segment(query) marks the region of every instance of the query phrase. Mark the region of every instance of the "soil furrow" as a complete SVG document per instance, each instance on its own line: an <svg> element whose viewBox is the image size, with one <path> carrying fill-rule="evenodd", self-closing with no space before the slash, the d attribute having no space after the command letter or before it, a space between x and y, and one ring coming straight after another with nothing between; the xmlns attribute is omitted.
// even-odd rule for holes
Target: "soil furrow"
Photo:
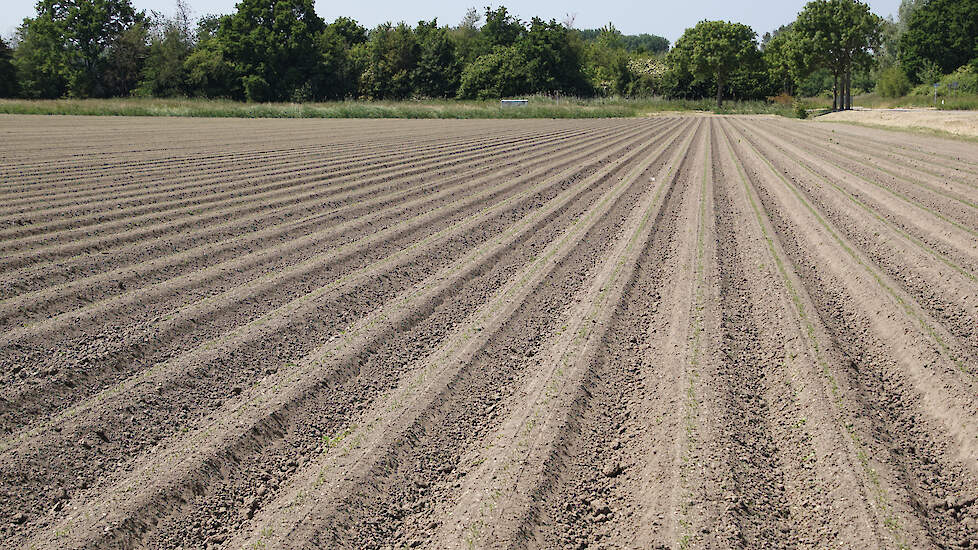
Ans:
<svg viewBox="0 0 978 550"><path fill-rule="evenodd" d="M495 179L515 170L525 170L552 159L554 163L577 152L602 135L585 140L529 149L511 157L498 157L491 167L476 168L444 177L400 184L383 182L361 192L355 191L325 203L314 200L280 208L260 211L257 215L238 218L222 224L208 225L196 231L176 233L173 237L155 239L142 244L122 245L96 255L83 254L75 261L62 260L26 267L0 276L0 283L16 284L16 294L0 303L0 307L7 316L30 303L32 316L47 314L38 307L53 298L75 299L75 307L91 303L93 295L100 299L133 290L133 284L142 281L162 281L193 270L199 270L228 260L243 261L242 250L250 254L286 243L293 247L302 242L315 243L312 237L325 232L322 227L351 220L361 225L383 223L379 215L395 216L398 209L406 210L420 198L432 201L437 197L478 187L487 174ZM72 310L71 304L63 301L56 306L60 311ZM57 285L51 285L63 279L70 281ZM12 322L19 323L25 321L14 318ZM336 205L327 211L322 208Z"/></svg>
<svg viewBox="0 0 978 550"><path fill-rule="evenodd" d="M973 528L966 521L976 474L973 444L975 414L969 388L974 382L963 382L954 364L940 350L939 345L905 308L905 303L892 298L892 286L886 285L805 202L780 174L753 150L741 159L787 253L812 298L831 337L846 361L848 381L856 394L854 401L863 409L851 429L859 440L871 440L870 447L883 448L889 452L874 454L881 464L871 463L874 469L888 468L906 497L900 504L911 509L925 529L930 543L945 546L956 544L961 536L972 537ZM902 523L897 515L892 526L899 539ZM905 339L902 334L920 334L919 338ZM814 236L825 231L826 237Z"/></svg>
<svg viewBox="0 0 978 550"><path fill-rule="evenodd" d="M681 223L693 200L695 166L702 153L708 121L701 121L699 131L689 137L693 146L682 149L680 158L671 163L671 174L656 179L669 186L647 241L638 251L627 280L622 283L608 309L591 315L592 328L585 326L576 339L590 338L580 351L569 347L554 350L560 359L559 370L545 393L545 404L552 412L531 416L525 434L517 434L516 452L527 453L526 460L517 463L512 474L507 462L484 490L483 503L493 503L468 513L484 523L482 527L472 519L467 525L478 547L581 547L601 543L618 546L634 544L637 526L643 524L644 506L622 495L622 486L637 482L646 462L642 452L657 446L648 432L658 432L655 415L641 405L655 391L645 385L649 367L644 353L652 337L650 316L656 314L658 302L668 293L662 286L671 252L670 247L689 226ZM659 512L665 512L667 500L647 503ZM658 484L656 490L669 492L668 484ZM486 453L493 459L496 451L487 448ZM449 524L448 535L459 529ZM533 443L522 450L523 440ZM514 504L512 492L521 497ZM439 540L444 543L450 540L444 535Z"/></svg>
<svg viewBox="0 0 978 550"><path fill-rule="evenodd" d="M133 292L130 301L108 300L98 307L63 315L9 335L10 360L32 371L21 371L17 376L33 373L17 390L4 392L4 425L9 429L42 412L31 408L42 402L49 406L67 406L54 396L75 398L100 391L105 385L166 359L211 343L210 339L251 324L267 322L268 316L261 316L262 311L298 299L319 286L341 284L351 289L369 283L371 277L382 276L389 293L412 272L425 268L420 260L433 246L438 254L458 253L460 249L445 250L438 242L447 237L467 243L477 235L488 235L488 226L481 227L474 222L506 224L522 209L535 207L580 175L582 167L569 162L571 167L556 175L551 175L530 194L526 190L500 196L496 214L481 202L497 193L491 188L466 201L470 206L449 216L430 210L419 215L412 226L401 224L369 235L293 266L279 268L228 291L182 306L174 300L182 289L200 285L201 279L191 277L175 288L172 282L156 290ZM60 347L80 347L72 356L51 355L31 341L74 330L76 334ZM501 186L516 190L521 183L550 173L548 168L507 181ZM161 292L157 309L128 311L125 317L112 316L127 311L123 306L147 306L154 292ZM356 317L353 303L347 303L336 323L343 324ZM604 154L613 156L622 153L635 136L629 132L625 145ZM80 320L89 323L92 333L77 333ZM379 272L369 266L372 259L385 267ZM391 253L402 256L393 262L383 256ZM450 234L454 223L460 228L457 235ZM381 299L366 294L358 300ZM215 273L237 272L218 268ZM111 331L93 330L102 325ZM323 319L316 326L330 326ZM432 223L444 219L446 226ZM119 325L127 327L123 330L112 328ZM206 270L191 275L206 275Z"/></svg>
<svg viewBox="0 0 978 550"><path fill-rule="evenodd" d="M923 249L936 254L935 258L972 280L978 272L978 233L952 221L945 216L899 194L895 194L883 187L871 185L840 170L834 170L819 165L819 160L796 146L779 145L775 137L750 123L746 128L752 131L757 130L767 143L819 181L835 189L872 216L890 226L893 230Z"/></svg>
<svg viewBox="0 0 978 550"><path fill-rule="evenodd" d="M561 325L540 356L535 375L527 380L514 405L505 408L499 425L461 454L459 482L455 487L436 489L434 516L440 525L429 541L432 548L468 546L498 548L525 544L530 536L525 519L542 515L536 504L543 500L544 487L549 487L554 461L569 452L568 424L576 424L579 403L593 392L595 384L595 354L600 354L603 341L616 329L613 322L626 290L633 287L639 263L644 263L646 246L651 235L671 231L676 223L668 224L682 184L676 181L690 148L684 144L654 177L654 184L632 212L625 230L616 240L614 252L608 255L590 286L582 288L562 315ZM692 143L697 130L691 129L685 143Z"/></svg>
<svg viewBox="0 0 978 550"><path fill-rule="evenodd" d="M974 193L978 188L978 174L950 166L946 159L931 157L922 159L912 156L887 150L886 145L882 148L869 146L865 140L846 139L834 133L826 134L817 130L798 133L796 129L764 121L764 126L776 126L783 135L813 141L822 145L828 149L841 154L854 152L857 156L846 155L849 159L858 160L888 173L898 172L902 175L927 179L933 184L961 193L965 198L978 196Z"/></svg>
<svg viewBox="0 0 978 550"><path fill-rule="evenodd" d="M338 399L345 400L345 396L349 395L355 397L357 392L343 391L343 384L347 381L355 382L358 384L363 384L367 381L355 377L351 379L355 372L349 372L353 369L358 370L364 368L373 361L380 361L389 363L391 361L408 361L410 358L403 355L392 350L390 354L373 355L368 348L357 351L356 349L350 350L349 354L345 360L343 354L336 359L337 363L332 360L330 362L337 365L338 371L331 376L335 379L329 383L330 377L316 384L310 385L306 383L297 386L293 386L300 394L294 396L294 399L290 399L285 403L289 403L289 408L270 416L263 414L259 411L254 420L260 420L262 425L268 425L269 421L278 426L278 415L285 415L289 417L297 415L303 411L314 418L320 415L328 417L318 421L335 424L339 419L333 414L342 414L344 409L339 407L336 411L332 411L329 407L323 408L322 404L317 406L316 403L327 403ZM334 370L333 368L327 369L325 373L321 368L314 371L309 371L309 368L318 364L320 360L312 358L306 366L306 374L320 377L327 376L328 372ZM315 446L322 444L321 436L316 433L325 435L332 432L324 430L323 431L311 434L302 432L301 436L308 442L310 442L310 435L312 435L311 443ZM619 166L624 166L621 162L617 162L612 165L610 165L599 174L592 176L592 180L598 178L602 181L607 180L611 170L617 170ZM409 319L415 319L405 326L405 321L396 321L406 332L410 332L414 322L420 322L421 319L415 318L413 312L407 310L404 314L409 315ZM235 446L251 446L254 442L251 437L239 440L229 440L228 445L235 443L231 448L232 452ZM335 393L331 392L324 394L315 388L324 388L320 384L336 385L340 386ZM441 280L433 277L432 280L437 282L441 288L440 293L448 292L451 287L450 282L444 282ZM381 385L383 384L367 384L366 388L361 387L358 391L362 393L364 390L372 391L370 385ZM266 453L272 453L281 452L282 449L271 448ZM199 475L208 470L203 470L198 473L196 468L190 471L195 475ZM422 338L421 343L426 346L429 343L427 338ZM578 191L564 199L565 202L577 194ZM437 307L437 303L430 304L425 308L432 308ZM309 408L299 406L300 403L307 403ZM421 312L417 314L423 318L428 314ZM287 461L289 456L279 457L280 458ZM155 497L155 490L147 495L151 495ZM589 184L587 188L596 192ZM635 162L635 157L633 154L631 162ZM272 460L272 456L266 456L266 459ZM305 426L305 423L300 423L299 427ZM267 434L270 439L274 434ZM309 400L314 400L314 403L308 403ZM434 300L437 298L433 297L427 300ZM334 377L342 375L338 380ZM201 526L207 530L207 525ZM588 199L585 203L591 203ZM383 368L381 372L387 371ZM392 327L385 330L392 330ZM297 437L301 434L294 434ZM591 195L591 190L587 192ZM393 343L397 346L397 341ZM277 391L275 395L280 395ZM383 363L379 366L384 367Z"/></svg>
<svg viewBox="0 0 978 550"><path fill-rule="evenodd" d="M388 179L437 173L437 170L453 170L479 160L491 162L495 150L486 151L476 147L471 152L460 155L450 152L434 155L434 159L404 157L383 165L351 166L339 171L321 167L312 173L260 176L249 179L243 191L228 190L210 194L204 200L180 199L110 212L87 215L0 232L0 249L15 252L28 248L36 252L59 253L98 250L108 245L132 241L134 237L161 236L161 228L182 227L171 220L175 217L201 221L212 221L259 211L264 208L295 203L298 197L315 193L327 197L339 190L359 189L372 182ZM57 241L79 236L68 246L59 246ZM20 263L4 261L1 265L19 267ZM10 260L25 261L18 255L10 255ZM508 150L520 150L518 145Z"/></svg>
<svg viewBox="0 0 978 550"><path fill-rule="evenodd" d="M905 135L895 131L887 131L867 130L842 124L819 124L806 127L814 135L820 135L826 138L844 139L849 143L875 144L879 150L886 151L894 158L903 159L911 159L932 165L935 159L940 159L944 166L968 174L978 176L978 156L974 156L973 146L967 151L968 145L941 140L938 145L928 150L909 144ZM957 145L957 154L949 154L947 145L952 145L951 150ZM973 155L973 159L969 160L967 155Z"/></svg>
<svg viewBox="0 0 978 550"><path fill-rule="evenodd" d="M33 200L25 205L34 225L39 221L69 217L73 219L100 214L99 222L110 219L114 211L134 212L134 208L189 203L196 197L212 198L216 192L223 193L253 189L255 178L266 181L277 176L283 176L293 180L315 173L323 173L327 170L341 172L351 168L363 166L376 170L412 163L437 160L448 155L454 156L479 151L509 151L541 141L566 139L583 132L579 129L562 132L540 133L488 140L483 137L473 137L470 141L456 140L430 147L415 149L402 147L392 150L388 147L379 151L360 151L348 158L326 155L319 156L303 154L301 164L294 159L274 157L275 163L260 162L255 169L246 171L236 170L232 172L225 170L211 177L206 177L206 170L192 170L190 176L177 177L176 182L183 178L194 181L175 183L174 178L165 178L166 186L151 186L151 192L135 191L135 198L117 188L108 196L105 189L95 189L90 193L99 199L95 203L77 202L77 194L70 197L71 202L65 206L51 205ZM14 215L0 215L0 227L25 224ZM127 178L146 177L137 173L126 173ZM187 173L185 169L177 167L176 172ZM179 198L179 202L172 201L173 196ZM232 165L240 169L240 162ZM285 167L276 170L277 164Z"/></svg>
<svg viewBox="0 0 978 550"><path fill-rule="evenodd" d="M944 342L959 357L978 357L978 326L974 321L978 316L978 281L974 275L946 259L935 262L933 258L942 259L934 250L913 241L903 239L904 235L885 224L869 226L863 219L867 212L873 214L872 210L858 208L851 196L825 195L824 190L832 187L812 183L791 164L786 164L781 156L747 134L742 134L748 143L762 151L766 158L793 181L813 206L859 250L894 281L953 336L953 341Z"/></svg>
<svg viewBox="0 0 978 550"><path fill-rule="evenodd" d="M169 188L179 189L183 180L199 180L203 177L219 175L233 175L239 177L271 170L282 170L286 167L299 168L306 166L315 167L326 159L335 164L359 159L376 161L399 154L435 151L461 146L482 144L488 146L500 141L512 141L543 134L538 130L532 132L504 133L495 140L486 140L485 136L455 133L435 138L424 138L405 143L403 135L381 140L376 136L364 136L360 143L310 145L277 150L269 149L220 155L169 156L164 158L130 161L116 169L102 165L89 169L94 173L87 177L67 177L63 169L47 175L57 175L57 182L47 187L32 185L16 190L17 199L7 203L7 208L24 204L49 203L61 199L97 198L109 191L118 196L125 197L160 191L159 182L167 182ZM124 178L122 182L100 183L110 178ZM93 185L82 186L89 179Z"/></svg>
<svg viewBox="0 0 978 550"><path fill-rule="evenodd" d="M0 116L0 527L0 548L77 549L441 548L745 548L978 548L978 153L970 144L888 131L783 118L702 114L612 120L311 120Z"/></svg>
<svg viewBox="0 0 978 550"><path fill-rule="evenodd" d="M510 316L493 322L471 321L460 328L462 342L476 327L476 340L455 353L464 353L464 358L447 357L427 360L450 371L427 382L432 373L425 375L425 384L434 386L418 396L422 403L406 402L409 418L395 418L398 428L378 433L382 447L365 448L371 462L358 468L369 485L351 497L334 500L325 493L308 513L319 517L339 507L342 517L324 528L308 529L304 524L290 524L292 529L311 545L349 544L355 540L370 547L410 543L408 536L439 520L431 516L435 504L461 474L457 456L465 447L459 442L449 445L446 438L459 437L472 442L502 419L528 368L538 363L558 320L539 317L539 301L559 299L563 305L544 308L544 312L563 310L583 278L563 274L591 270L594 264L577 260L581 254L600 251L593 235L615 230L625 220L616 215L596 215L594 211L580 221L592 226L586 233L580 222L569 230L577 233L573 246L565 246L561 238L533 262L555 272L530 274L513 279L526 285L518 298L488 301L487 308L504 308L503 313ZM597 205L602 209L633 209L641 192L648 189L648 174L661 152L642 161L618 185L614 202L606 198ZM376 431L368 425L366 436L371 439ZM323 482L323 489L333 489L331 482ZM419 478L430 480L422 486L417 483ZM404 391L411 393L409 377ZM472 391L480 387L492 388L485 391ZM543 285L532 293L533 285ZM543 322L551 323L548 327L538 325Z"/></svg>
<svg viewBox="0 0 978 550"><path fill-rule="evenodd" d="M810 449L796 465L814 475L814 480L803 473L796 479L803 484L794 512L794 517L807 524L800 530L799 546L820 548L828 541L859 541L869 547L903 546L910 539L921 540L922 528L913 519L905 500L896 500L903 494L890 471L879 469L879 456L885 455L887 448L856 433L854 427L863 411L845 373L849 365L818 316L818 309L805 291L805 284L794 270L768 214L763 209L753 183L724 130L723 142L725 169L732 177L739 176L742 191L728 195L726 185L738 186L727 179L723 187L718 187L718 196L740 204L742 215L756 220L757 233L752 240L741 231L736 238L752 251L761 272L767 271L771 294L756 303L773 306L775 315L787 314L788 319L769 325L786 330L783 361L790 374L784 381L789 388L787 413L779 419L796 432L795 459ZM781 295L780 309L773 303L774 295Z"/></svg>
<svg viewBox="0 0 978 550"><path fill-rule="evenodd" d="M929 208L943 213L973 231L978 230L978 203L973 193L956 189L951 183L944 179L907 177L903 171L893 170L878 166L861 158L855 158L850 155L831 149L805 136L798 136L795 140L804 139L804 148L813 153L817 153L822 162L871 183L891 190ZM796 135L792 132L782 132L790 138Z"/></svg>
<svg viewBox="0 0 978 550"><path fill-rule="evenodd" d="M437 137L390 128L358 131L351 140L349 134L343 137L341 128L339 133L315 129L306 133L287 132L274 134L263 133L262 138L285 147L256 149L253 138L242 142L248 148L239 150L229 141L216 149L210 136L198 142L186 140L186 136L162 136L161 147L139 151L128 150L98 153L94 156L84 154L68 155L62 154L55 157L59 159L75 157L71 160L60 163L47 159L40 164L46 169L32 172L25 169L17 171L15 164L5 164L6 182L16 181L16 175L40 176L38 183L0 184L0 195L11 192L18 194L27 190L56 189L66 181L78 181L80 178L65 178L73 171L91 172L82 178L97 179L113 172L126 173L133 169L146 171L139 174L150 175L159 170L168 170L173 161L184 163L185 168L191 170L214 162L252 160L317 151L325 155L339 153L348 156L351 151L363 151L372 148L389 150L402 146L406 152L441 142L449 145L457 139L480 135L484 138L491 133L493 138L506 137L513 138L534 133L567 129L542 122L529 133L526 128L514 127L501 128L491 131L484 125L468 125L443 132ZM42 146L34 145L28 149L36 156L39 150L54 151L47 139ZM55 182L50 182L50 176L60 176ZM600 125L600 120L587 123ZM125 156L125 161L115 160Z"/></svg>

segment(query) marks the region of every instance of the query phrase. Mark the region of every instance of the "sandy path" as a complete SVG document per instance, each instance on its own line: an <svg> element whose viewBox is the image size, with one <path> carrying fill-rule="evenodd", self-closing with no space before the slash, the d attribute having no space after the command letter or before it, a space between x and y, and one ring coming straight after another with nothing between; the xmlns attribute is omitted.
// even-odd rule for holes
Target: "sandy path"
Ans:
<svg viewBox="0 0 978 550"><path fill-rule="evenodd" d="M834 122L851 122L883 126L902 129L937 130L963 136L978 137L978 111L940 111L928 109L860 109L856 110L832 113L819 117L817 121Z"/></svg>

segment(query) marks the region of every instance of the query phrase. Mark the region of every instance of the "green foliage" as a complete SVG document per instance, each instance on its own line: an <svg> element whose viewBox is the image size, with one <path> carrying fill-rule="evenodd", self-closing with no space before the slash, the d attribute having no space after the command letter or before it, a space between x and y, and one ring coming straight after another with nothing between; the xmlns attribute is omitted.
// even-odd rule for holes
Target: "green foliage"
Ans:
<svg viewBox="0 0 978 550"><path fill-rule="evenodd" d="M414 88L416 93L424 97L439 98L455 97L459 88L462 64L457 52L455 43L447 29L438 27L436 19L429 22L419 22L415 31L419 48L418 60L414 75Z"/></svg>
<svg viewBox="0 0 978 550"><path fill-rule="evenodd" d="M623 45L623 36L610 22L607 26L603 27L597 37L584 45L586 64L590 81L595 90L605 96L612 95L622 96L628 93L633 76L629 68L629 56Z"/></svg>
<svg viewBox="0 0 978 550"><path fill-rule="evenodd" d="M792 107L796 118L803 119L807 119L808 115L807 106L801 101L796 100L792 103Z"/></svg>
<svg viewBox="0 0 978 550"><path fill-rule="evenodd" d="M597 118L644 116L654 112L712 110L715 106L712 100L667 100L659 98L630 99L618 98L561 98L560 102L545 96L528 96L529 104L521 108L501 108L498 101L418 100L394 102L349 101L299 104L289 103L250 103L219 99L182 99L140 98L36 100L0 100L0 113L120 116L223 117L264 118L440 118L456 119ZM761 101L738 102L730 101L718 112L744 114L772 114L791 116L790 108Z"/></svg>
<svg viewBox="0 0 978 550"><path fill-rule="evenodd" d="M449 28L449 32L456 45L457 54L463 66L469 64L485 52L482 35L478 25L482 18L478 11L474 8L470 8L466 13L459 25L453 28Z"/></svg>
<svg viewBox="0 0 978 550"><path fill-rule="evenodd" d="M244 96L241 79L235 67L227 58L218 38L214 36L200 41L195 51L189 55L183 66L187 76L187 85L194 91L194 95L212 98L228 98Z"/></svg>
<svg viewBox="0 0 978 550"><path fill-rule="evenodd" d="M16 70L12 62L13 52L3 39L0 36L0 97L12 97L16 96L19 90L17 84Z"/></svg>
<svg viewBox="0 0 978 550"><path fill-rule="evenodd" d="M50 18L27 19L17 32L17 47L13 56L13 60L21 95L28 98L39 99L49 99L67 96L68 84L68 52L64 41Z"/></svg>
<svg viewBox="0 0 978 550"><path fill-rule="evenodd" d="M385 23L372 30L366 43L367 67L362 76L362 94L371 99L404 99L413 96L412 80L416 70L420 49L412 29L403 23L394 26L389 23Z"/></svg>
<svg viewBox="0 0 978 550"><path fill-rule="evenodd" d="M214 39L218 50L233 69L233 73L241 79L241 91L232 85L228 87L239 97L243 96L250 101L280 101L292 98L297 90L310 89L312 97L321 97L324 77L321 57L317 48L319 36L327 26L314 10L313 0L240 0L235 13L222 21Z"/></svg>
<svg viewBox="0 0 978 550"><path fill-rule="evenodd" d="M883 21L858 0L815 0L806 5L796 21L765 35L759 50L752 29L736 23L705 21L688 30L667 55L668 41L652 34L624 35L611 24L599 29L575 30L551 20L520 21L504 7L469 10L458 26L438 26L437 21L381 25L369 32L349 17L327 24L314 13L312 0L241 0L232 14L203 17L194 31L188 21L188 8L178 0L176 18L148 20L132 8L131 0L39 0L36 17L25 20L17 32L13 51L0 45L0 94L36 98L132 96L224 98L257 102L315 102L360 98L387 100L453 97L484 100L558 92L560 97L649 98L655 95L684 100L656 104L701 106L700 98L751 100L777 95L825 97L825 89L877 90L879 99L908 90L907 81L941 81L938 95L959 104L965 99L951 92L945 74L970 62L978 68L973 29L975 0L902 0L899 21ZM327 112L372 116L388 112L373 105L361 111L339 103ZM954 73L963 95L970 87L975 71ZM796 115L787 99L782 106L769 106L781 114ZM397 109L408 116L432 116L428 110ZM929 91L917 88L908 97L922 97ZM892 69L913 64L912 74ZM751 102L751 112L763 109Z"/></svg>
<svg viewBox="0 0 978 550"><path fill-rule="evenodd" d="M102 97L115 97L131 95L136 89L142 77L142 72L147 55L148 30L144 23L137 23L125 30L106 50L104 64L99 79Z"/></svg>
<svg viewBox="0 0 978 550"><path fill-rule="evenodd" d="M924 59L919 65L919 69L917 73L917 78L920 83L927 85L931 85L939 82L944 74L944 72L938 63L930 59Z"/></svg>
<svg viewBox="0 0 978 550"><path fill-rule="evenodd" d="M969 64L961 67L950 74L941 76L934 81L918 86L912 90L911 94L932 99L934 93L933 83L937 83L937 97L946 98L978 94L978 70Z"/></svg>
<svg viewBox="0 0 978 550"><path fill-rule="evenodd" d="M911 82L904 72L900 67L894 66L882 71L879 75L876 87L877 93L883 97L892 98L900 97L907 94L911 88Z"/></svg>
<svg viewBox="0 0 978 550"><path fill-rule="evenodd" d="M571 41L567 28L553 20L546 22L538 18L532 18L529 30L518 42L516 46L520 56L526 61L525 75L527 91L531 93L557 91L567 94L584 96L592 93L590 84L583 69L583 54L581 46Z"/></svg>
<svg viewBox="0 0 978 550"><path fill-rule="evenodd" d="M899 40L899 62L913 82L926 82L924 78L933 78L935 70L941 74L946 74L967 63L978 54L978 0L930 0L914 3L906 22L906 31Z"/></svg>
<svg viewBox="0 0 978 550"><path fill-rule="evenodd" d="M522 37L526 30L522 22L518 19L509 14L506 7L502 6L493 11L487 7L485 11L485 23L481 29L481 34L484 40L485 47L490 51L496 48L513 46Z"/></svg>
<svg viewBox="0 0 978 550"><path fill-rule="evenodd" d="M669 41L665 38L660 36L644 33L637 35L624 35L619 32L618 47L624 49L627 54L641 54L645 55L654 54L665 54L669 49ZM571 30L571 32L580 38L584 43L589 45L600 40L608 27L603 27L599 29L593 29ZM613 25L608 25L613 28Z"/></svg>
<svg viewBox="0 0 978 550"><path fill-rule="evenodd" d="M773 36L766 34L762 56L769 80L780 92L790 95L794 94L798 81L804 71L805 66L804 53L797 34L794 30L793 24L778 29Z"/></svg>
<svg viewBox="0 0 978 550"><path fill-rule="evenodd" d="M367 30L352 19L345 17L340 17L329 24L329 29L345 42L347 47L353 47L367 42Z"/></svg>
<svg viewBox="0 0 978 550"><path fill-rule="evenodd" d="M529 92L526 83L529 78L526 69L526 61L515 46L511 47L499 47L492 53L481 56L465 68L462 74L458 95L461 99L495 99L513 96Z"/></svg>
<svg viewBox="0 0 978 550"><path fill-rule="evenodd" d="M869 6L856 0L815 0L808 3L799 15L795 26L800 48L807 52L804 56L805 64L809 71L819 68L825 68L840 74L853 66L869 66L872 61L871 52L880 46L882 39L882 19L869 10Z"/></svg>
<svg viewBox="0 0 978 550"><path fill-rule="evenodd" d="M662 95L662 85L666 67L665 63L658 57L650 57L637 56L630 58L627 65L629 76L628 88L623 95L630 97L651 97L655 95Z"/></svg>
<svg viewBox="0 0 978 550"><path fill-rule="evenodd" d="M716 88L717 108L722 106L723 91L733 73L748 67L757 67L760 57L756 42L756 33L747 25L722 21L702 21L694 27L686 30L670 53L670 60L679 73L687 72L700 82L711 80Z"/></svg>
<svg viewBox="0 0 978 550"><path fill-rule="evenodd" d="M183 2L177 2L177 13L174 18L157 21L150 37L148 50L142 72L142 76L138 89L141 96L169 97L189 95L188 75L185 65L195 46L189 23L188 9Z"/></svg>
<svg viewBox="0 0 978 550"><path fill-rule="evenodd" d="M353 20L346 18L338 18L332 23L317 37L316 47L320 60L321 79L317 97L313 93L311 86L307 88L312 99L338 100L354 97L359 89L363 62L356 57L366 50L367 31Z"/></svg>
<svg viewBox="0 0 978 550"><path fill-rule="evenodd" d="M143 56L141 38L145 36L145 29L132 29L142 25L146 16L135 11L129 0L40 0L37 4L37 17L26 19L18 32L18 53L15 60L23 93L30 97L59 97L67 94L77 97L103 97L129 92L135 84L133 65ZM138 56L134 61L128 58L133 55Z"/></svg>
<svg viewBox="0 0 978 550"><path fill-rule="evenodd" d="M857 0L813 0L806 5L795 22L796 43L802 54L801 74L808 74L817 69L826 69L833 74L833 108L849 108L851 101L851 79L854 69L866 69L873 65L872 52L878 50L882 43L882 19L870 11L869 6Z"/></svg>

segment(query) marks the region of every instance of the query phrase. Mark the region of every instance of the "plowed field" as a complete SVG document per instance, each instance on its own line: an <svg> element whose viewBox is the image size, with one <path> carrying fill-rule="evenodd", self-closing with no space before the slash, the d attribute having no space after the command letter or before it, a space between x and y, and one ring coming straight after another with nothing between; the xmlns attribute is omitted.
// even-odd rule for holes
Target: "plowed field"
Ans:
<svg viewBox="0 0 978 550"><path fill-rule="evenodd" d="M315 121L7 117L0 126L0 548L74 548L969 548L978 547L978 153L976 145L863 128L762 117L685 116L589 121Z"/></svg>

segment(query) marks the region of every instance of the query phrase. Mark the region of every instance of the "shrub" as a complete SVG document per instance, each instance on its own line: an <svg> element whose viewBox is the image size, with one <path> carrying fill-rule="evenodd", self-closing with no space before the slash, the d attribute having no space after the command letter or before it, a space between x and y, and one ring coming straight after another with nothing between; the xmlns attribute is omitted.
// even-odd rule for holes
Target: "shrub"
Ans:
<svg viewBox="0 0 978 550"><path fill-rule="evenodd" d="M803 102L799 100L795 100L792 105L794 112L795 116L800 119L808 119L808 112L806 106Z"/></svg>
<svg viewBox="0 0 978 550"><path fill-rule="evenodd" d="M880 74L876 86L876 90L881 96L891 98L901 97L907 94L911 88L910 80L901 68L895 66L884 70Z"/></svg>

